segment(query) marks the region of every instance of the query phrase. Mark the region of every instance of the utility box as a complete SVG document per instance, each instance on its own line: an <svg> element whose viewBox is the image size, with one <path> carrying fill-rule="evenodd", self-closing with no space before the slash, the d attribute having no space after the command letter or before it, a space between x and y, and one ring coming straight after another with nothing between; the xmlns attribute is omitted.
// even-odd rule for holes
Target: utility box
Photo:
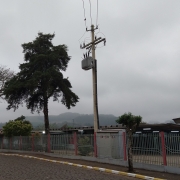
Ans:
<svg viewBox="0 0 180 180"><path fill-rule="evenodd" d="M82 63L82 69L87 70L92 69L90 68L94 67L94 63L95 63L93 58L91 57L86 57L86 58L82 60L81 65Z"/></svg>
<svg viewBox="0 0 180 180"><path fill-rule="evenodd" d="M106 130L97 132L97 154L99 158L106 158L119 159L123 160L124 158L123 137L123 132L125 132L125 130L123 129L118 129L120 130L110 131Z"/></svg>

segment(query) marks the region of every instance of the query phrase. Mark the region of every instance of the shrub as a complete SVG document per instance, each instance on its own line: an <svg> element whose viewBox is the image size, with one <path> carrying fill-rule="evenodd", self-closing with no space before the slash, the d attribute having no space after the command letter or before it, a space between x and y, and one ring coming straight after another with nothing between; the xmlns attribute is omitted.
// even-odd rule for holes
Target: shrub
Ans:
<svg viewBox="0 0 180 180"><path fill-rule="evenodd" d="M90 143L90 138L86 136L84 137L82 137L78 139L78 146L79 154L83 156L85 156L89 155L90 152L92 152L92 145Z"/></svg>

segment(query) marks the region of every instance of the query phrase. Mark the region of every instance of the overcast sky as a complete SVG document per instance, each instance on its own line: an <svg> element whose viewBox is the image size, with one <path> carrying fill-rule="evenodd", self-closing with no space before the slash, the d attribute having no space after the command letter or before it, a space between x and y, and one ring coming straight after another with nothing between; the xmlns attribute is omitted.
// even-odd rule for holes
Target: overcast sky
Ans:
<svg viewBox="0 0 180 180"><path fill-rule="evenodd" d="M99 114L111 114L119 116L126 112L131 112L135 115L141 115L146 122L164 122L173 118L180 117L180 17L180 0L99 0L98 9L98 20L97 17L97 0L91 0L91 9L92 21L96 26L96 21L100 28L96 32L98 37L106 37L107 43L105 47L101 43L96 50L96 55L98 66L98 92ZM81 99L74 108L67 110L62 104L51 101L49 105L49 115L56 115L66 112L75 112L85 114L93 114L92 87L92 70L87 71L81 70L81 62L84 51L79 48L79 42L90 42L90 32L85 32L83 0L18 0L14 1L10 0L0 0L0 64L6 66L15 72L19 71L18 65L24 62L21 44L33 41L36 37L38 32L49 33L55 33L55 37L53 41L54 45L67 44L71 58L67 71L63 75L68 77L73 86L73 90ZM27 116L31 115L30 110L26 110L26 106L20 107L16 112L6 110L7 104L4 100L0 102L0 122L4 122L22 115ZM88 29L91 24L89 0L84 0L86 21Z"/></svg>

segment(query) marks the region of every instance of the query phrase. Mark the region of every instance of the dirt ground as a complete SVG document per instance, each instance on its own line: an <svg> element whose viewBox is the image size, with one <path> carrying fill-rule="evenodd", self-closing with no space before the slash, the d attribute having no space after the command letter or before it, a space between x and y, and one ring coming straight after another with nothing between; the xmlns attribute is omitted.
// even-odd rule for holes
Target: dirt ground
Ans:
<svg viewBox="0 0 180 180"><path fill-rule="evenodd" d="M127 172L129 170L125 167L116 165L102 163L89 161L83 160L68 159L59 157L52 157L40 154L32 154L24 153L21 155L26 155L39 157L49 159L61 161L65 161L67 162L79 164L91 166L105 168L115 170ZM135 171L134 173L143 175L153 177L165 179L170 180L180 180L180 175L167 173L163 172L150 171L141 169L135 169ZM22 153L17 153L20 154Z"/></svg>

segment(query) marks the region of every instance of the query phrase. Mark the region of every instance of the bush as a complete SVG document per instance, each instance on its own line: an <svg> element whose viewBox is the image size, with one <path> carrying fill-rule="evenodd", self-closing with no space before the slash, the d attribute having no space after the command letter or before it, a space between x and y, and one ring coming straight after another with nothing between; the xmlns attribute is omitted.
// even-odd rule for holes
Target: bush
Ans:
<svg viewBox="0 0 180 180"><path fill-rule="evenodd" d="M86 136L84 137L82 137L78 139L78 146L79 154L83 156L85 156L89 155L90 152L92 152L92 145L90 143L90 138Z"/></svg>
<svg viewBox="0 0 180 180"><path fill-rule="evenodd" d="M22 117L19 117L14 120L8 120L10 121L6 123L3 127L3 132L4 136L8 137L17 136L29 136L31 133L32 129L32 125L29 121L25 120L25 116L20 116Z"/></svg>

